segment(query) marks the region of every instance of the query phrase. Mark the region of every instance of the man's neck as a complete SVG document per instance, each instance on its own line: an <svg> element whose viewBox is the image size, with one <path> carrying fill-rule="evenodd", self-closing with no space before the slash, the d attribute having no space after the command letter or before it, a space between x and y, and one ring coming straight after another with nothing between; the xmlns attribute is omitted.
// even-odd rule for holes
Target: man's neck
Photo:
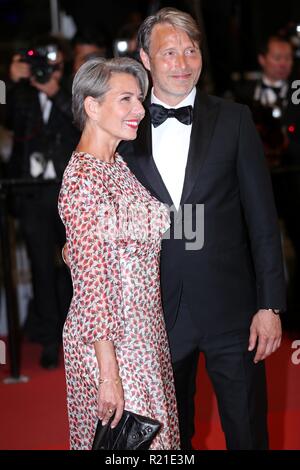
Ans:
<svg viewBox="0 0 300 470"><path fill-rule="evenodd" d="M287 81L283 80L280 80L274 79L264 74L263 73L262 78L263 81L266 85L274 87L281 87Z"/></svg>
<svg viewBox="0 0 300 470"><path fill-rule="evenodd" d="M154 102L158 102L163 105L167 107L177 107L182 104L183 105L189 105L187 104L193 105L194 103L196 93L196 89L194 86L193 88L187 95L178 97L174 97L174 99L173 99L169 97L161 96L161 94L156 92L156 91L153 87L151 94L151 101Z"/></svg>

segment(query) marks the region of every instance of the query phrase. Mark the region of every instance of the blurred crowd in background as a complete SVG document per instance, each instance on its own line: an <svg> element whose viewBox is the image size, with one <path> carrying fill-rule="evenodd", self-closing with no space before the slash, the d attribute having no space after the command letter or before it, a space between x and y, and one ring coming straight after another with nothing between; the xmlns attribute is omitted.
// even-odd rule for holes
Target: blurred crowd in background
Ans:
<svg viewBox="0 0 300 470"><path fill-rule="evenodd" d="M300 2L288 0L277 5L270 1L247 0L188 0L176 1L136 0L103 2L90 0L69 2L62 0L54 3L59 7L58 23L54 25L53 2L45 1L0 0L0 78L6 84L6 104L0 106L0 179L10 181L18 179L24 182L16 191L13 181L9 193L10 216L15 220L17 237L11 242L16 250L20 244L25 246L30 265L32 292L26 306L25 332L29 338L42 344L43 350L40 362L42 367L51 368L57 365L61 331L72 293L69 273L61 261L60 251L65 242L64 230L57 213L57 197L63 172L79 138L79 132L73 124L71 108L71 88L73 76L83 62L94 56L109 57L126 55L138 59L137 31L144 17L166 6L176 7L192 14L201 26L204 67L199 86L210 93L246 104L251 108L256 125L262 139L273 185L278 214L282 229L283 244L288 241L286 250L286 274L289 297L289 311L283 321L285 328L299 329L300 304L297 294L300 277L300 105L292 97L297 88L296 80L300 80ZM3 306L3 292L0 299Z"/></svg>

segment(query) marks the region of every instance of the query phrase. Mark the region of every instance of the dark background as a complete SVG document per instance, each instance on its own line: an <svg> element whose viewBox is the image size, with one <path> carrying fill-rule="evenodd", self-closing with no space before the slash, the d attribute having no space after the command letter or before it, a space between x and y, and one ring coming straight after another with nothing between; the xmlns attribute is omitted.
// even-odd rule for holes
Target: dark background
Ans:
<svg viewBox="0 0 300 470"><path fill-rule="evenodd" d="M295 23L300 22L300 0L288 0L276 2L272 0L166 0L112 0L108 1L94 0L59 0L60 7L69 14L73 16L78 29L95 28L106 36L109 42L113 41L116 33L122 25L131 21L137 21L141 20L157 7L173 6L189 12L198 19L202 17L205 29L210 60L215 80L219 80L218 75L223 74L225 79L229 72L236 71L253 70L257 67L256 58L259 45L265 37L285 27L291 21ZM8 51L23 41L28 41L35 35L51 31L50 9L48 0L0 0L0 64L7 60Z"/></svg>

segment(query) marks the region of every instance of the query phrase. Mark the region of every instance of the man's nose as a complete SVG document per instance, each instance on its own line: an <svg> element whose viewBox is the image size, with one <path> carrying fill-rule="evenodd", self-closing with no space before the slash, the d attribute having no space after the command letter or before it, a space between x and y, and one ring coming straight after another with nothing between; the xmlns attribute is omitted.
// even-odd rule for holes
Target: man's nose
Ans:
<svg viewBox="0 0 300 470"><path fill-rule="evenodd" d="M280 60L279 63L281 66L287 66L285 65L289 64L289 60L285 58L284 58Z"/></svg>
<svg viewBox="0 0 300 470"><path fill-rule="evenodd" d="M178 54L177 59L177 63L179 68L181 69L185 69L187 64L186 63L186 58L184 54Z"/></svg>

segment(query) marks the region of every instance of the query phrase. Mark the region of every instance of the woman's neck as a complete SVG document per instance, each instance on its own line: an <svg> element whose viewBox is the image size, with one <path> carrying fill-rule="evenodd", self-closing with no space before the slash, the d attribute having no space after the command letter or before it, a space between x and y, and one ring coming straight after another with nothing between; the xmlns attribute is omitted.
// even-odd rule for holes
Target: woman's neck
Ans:
<svg viewBox="0 0 300 470"><path fill-rule="evenodd" d="M108 136L99 130L92 129L86 128L83 132L80 140L78 144L76 149L78 152L82 152L87 153L91 155L100 160L110 163L114 162L116 149L120 141L119 141Z"/></svg>

